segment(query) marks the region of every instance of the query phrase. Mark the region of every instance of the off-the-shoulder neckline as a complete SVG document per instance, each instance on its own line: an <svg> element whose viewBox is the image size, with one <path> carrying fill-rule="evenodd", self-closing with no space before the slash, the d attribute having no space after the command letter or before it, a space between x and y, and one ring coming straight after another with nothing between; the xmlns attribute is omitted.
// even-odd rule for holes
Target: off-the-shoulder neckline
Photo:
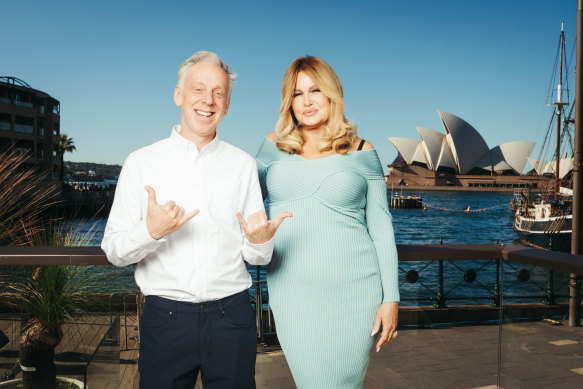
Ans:
<svg viewBox="0 0 583 389"><path fill-rule="evenodd" d="M297 157L303 160L307 161L318 160L322 159L336 156L340 155L341 156L345 156L345 155L337 153L333 153L335 154L332 154L320 157L312 158L307 158L297 154L291 154L292 156ZM355 150L347 152L347 154L359 153L366 152L371 152L371 151L376 153L376 149L372 148L373 149L361 150ZM277 147L276 143L270 139L266 136L264 140L271 144L276 148L281 151L284 151Z"/></svg>

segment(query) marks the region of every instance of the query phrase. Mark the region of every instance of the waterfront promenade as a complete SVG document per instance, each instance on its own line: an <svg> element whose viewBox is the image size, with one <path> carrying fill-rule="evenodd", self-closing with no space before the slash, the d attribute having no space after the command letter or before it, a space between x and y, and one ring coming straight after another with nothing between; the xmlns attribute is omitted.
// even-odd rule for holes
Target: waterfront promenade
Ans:
<svg viewBox="0 0 583 389"><path fill-rule="evenodd" d="M364 388L496 388L500 378L500 388L558 388L583 387L583 328L569 327L564 320L558 325L550 325L543 321L517 321L518 318L550 316L557 320L565 317L565 310L559 305L536 304L536 308L545 312L527 316L525 309L506 304L501 309L489 305L463 306L451 304L446 308L421 307L400 309L400 335L382 352L373 354ZM550 268L563 272L583 274L583 257L511 245L398 245L400 263L446 260L462 264L468 260L498 259L502 264L519 263ZM114 300L111 311L121 313L119 343L114 345L120 350L119 359L113 363L114 357L91 359L83 344L90 339L106 339L101 336L75 336L80 341L78 346L64 340L61 348L57 350L59 358L57 362L67 362L66 357L79 357L74 363L85 366L89 360L103 363L95 366L93 361L87 368L88 387L99 388L119 387L126 389L138 387L138 331L136 317L139 311L135 306L114 310ZM0 261L4 265L108 265L104 255L98 247L1 247ZM258 349L256 377L258 387L282 389L295 387L281 349L273 346ZM4 368L16 367L20 320L14 316L9 326L1 327L11 341L0 353L5 359ZM501 271L500 297L512 294L512 283L517 267L509 273ZM95 379L104 381L111 370L101 367L106 362L119 367L112 377L115 384L101 385L95 383ZM463 317L457 324L441 325L436 323L452 322L452 313ZM84 334L90 327L82 327L67 332L73 335ZM492 321L499 317L515 320L499 326ZM105 333L108 327L106 323L100 331ZM412 309L421 310L412 316ZM544 287L537 295L544 293Z"/></svg>
<svg viewBox="0 0 583 389"><path fill-rule="evenodd" d="M492 389L497 387L498 379L497 370L501 368L500 387L505 389L516 388L583 388L583 327L568 327L567 321L559 321L560 325L551 325L543 321L526 322L506 323L501 328L497 324L485 325L474 325L438 326L431 328L400 328L398 337L379 353L373 353L364 385L365 389L411 389L415 388L436 389L469 388ZM258 349L256 372L257 389L293 389L295 386L283 353L276 345ZM121 351L120 389L138 389L137 350ZM136 335L133 323L128 322L130 337ZM498 363L499 348L498 339L501 335L501 363ZM195 388L203 389L199 379ZM128 346L137 346L136 342Z"/></svg>

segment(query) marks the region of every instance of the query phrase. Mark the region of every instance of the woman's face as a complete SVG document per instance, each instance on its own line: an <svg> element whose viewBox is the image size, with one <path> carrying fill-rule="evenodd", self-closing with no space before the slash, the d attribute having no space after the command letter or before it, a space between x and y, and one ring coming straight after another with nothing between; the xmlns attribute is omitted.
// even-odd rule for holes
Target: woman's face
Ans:
<svg viewBox="0 0 583 389"><path fill-rule="evenodd" d="M292 109L294 114L302 129L316 129L327 124L330 113L330 99L322 93L320 89L307 74L303 72L299 72L292 100Z"/></svg>

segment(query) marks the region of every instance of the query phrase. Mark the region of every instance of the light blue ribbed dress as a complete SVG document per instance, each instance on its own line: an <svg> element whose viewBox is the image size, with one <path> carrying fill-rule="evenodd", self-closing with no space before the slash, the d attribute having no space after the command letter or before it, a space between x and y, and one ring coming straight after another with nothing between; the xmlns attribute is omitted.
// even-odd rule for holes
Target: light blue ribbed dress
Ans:
<svg viewBox="0 0 583 389"><path fill-rule="evenodd" d="M338 154L311 160L282 151L266 137L256 157L262 190L269 198L269 213L272 218L284 211L293 212L293 218L287 218L276 231L274 252L267 274L270 305L273 311L279 340L298 389L323 389L360 388L363 383L371 351L378 337L370 337L377 309L382 302L398 301L397 254L391 216L388 210L386 185L381 165L375 150L354 151L343 155Z"/></svg>

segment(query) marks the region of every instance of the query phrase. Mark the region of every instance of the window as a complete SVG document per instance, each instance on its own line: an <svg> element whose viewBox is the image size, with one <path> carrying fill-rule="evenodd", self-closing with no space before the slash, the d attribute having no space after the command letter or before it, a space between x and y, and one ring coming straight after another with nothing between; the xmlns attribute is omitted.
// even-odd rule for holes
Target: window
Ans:
<svg viewBox="0 0 583 389"><path fill-rule="evenodd" d="M37 142L37 146L36 150L37 154L36 153L37 158L44 158L44 144L41 142Z"/></svg>
<svg viewBox="0 0 583 389"><path fill-rule="evenodd" d="M44 136L44 126L43 122L39 120L38 122L37 120L37 132L39 136Z"/></svg>
<svg viewBox="0 0 583 389"><path fill-rule="evenodd" d="M1 139L0 137L0 149L3 149L9 146L10 145L12 145L12 140L10 138L6 138L2 137Z"/></svg>
<svg viewBox="0 0 583 389"><path fill-rule="evenodd" d="M34 120L31 118L19 116L15 116L15 131L21 133L33 134L34 132Z"/></svg>
<svg viewBox="0 0 583 389"><path fill-rule="evenodd" d="M25 140L18 140L16 143L16 149L21 153L28 153L33 154L34 143L33 141Z"/></svg>
<svg viewBox="0 0 583 389"><path fill-rule="evenodd" d="M28 94L19 94L15 93L13 96L14 100L14 104L16 105L33 108L34 106L32 102L32 96Z"/></svg>
<svg viewBox="0 0 583 389"><path fill-rule="evenodd" d="M0 130L5 131L10 131L11 129L11 115L7 114L0 114Z"/></svg>

